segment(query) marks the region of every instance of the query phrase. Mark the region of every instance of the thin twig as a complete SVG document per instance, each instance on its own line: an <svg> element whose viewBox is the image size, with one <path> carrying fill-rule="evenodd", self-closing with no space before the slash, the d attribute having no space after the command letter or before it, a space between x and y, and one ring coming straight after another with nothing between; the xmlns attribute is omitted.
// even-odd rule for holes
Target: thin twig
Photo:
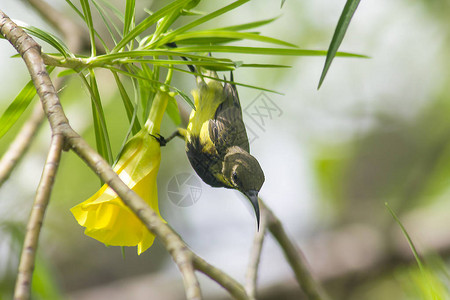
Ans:
<svg viewBox="0 0 450 300"><path fill-rule="evenodd" d="M0 160L0 187L9 177L12 172L28 149L39 128L43 121L45 116L43 112L42 105L39 103L36 104L30 117L23 126L13 141L9 146L7 150Z"/></svg>
<svg viewBox="0 0 450 300"><path fill-rule="evenodd" d="M187 298L190 300L201 299L201 294L198 282L193 269L193 254L181 239L168 225L163 222L144 200L143 200L123 182L104 159L94 150L71 128L62 108L58 96L47 72L41 55L40 46L0 10L0 32L16 49L20 53L26 64L41 100L54 135L59 136L60 134L65 137L66 146L71 148L81 158L97 173L100 178L110 186L130 209L134 212L150 231L160 239L178 266L183 277Z"/></svg>
<svg viewBox="0 0 450 300"><path fill-rule="evenodd" d="M54 181L58 167L61 155L64 139L61 134L54 134L52 139L45 166L44 167L41 179L38 187L28 223L20 260L14 296L14 299L30 299L30 290L32 277L35 263L35 259L38 245L38 241L45 213L49 200Z"/></svg>
<svg viewBox="0 0 450 300"><path fill-rule="evenodd" d="M255 234L252 247L249 258L249 263L247 268L246 279L246 283L245 287L248 295L251 299L256 299L256 289L257 277L263 245L267 229L267 217L266 210L261 210L261 222L260 226L259 231Z"/></svg>
<svg viewBox="0 0 450 300"><path fill-rule="evenodd" d="M194 254L193 260L195 269L203 273L215 281L229 292L231 296L232 296L236 299L241 300L246 300L250 299L242 285L231 277L221 270L208 263L200 257Z"/></svg>
<svg viewBox="0 0 450 300"><path fill-rule="evenodd" d="M272 235L276 239L284 253L287 260L293 270L298 283L308 298L312 300L321 300L328 299L323 290L313 278L308 268L306 260L301 251L290 239L286 233L280 221L266 205L262 200L260 200L261 208L267 214L267 226Z"/></svg>

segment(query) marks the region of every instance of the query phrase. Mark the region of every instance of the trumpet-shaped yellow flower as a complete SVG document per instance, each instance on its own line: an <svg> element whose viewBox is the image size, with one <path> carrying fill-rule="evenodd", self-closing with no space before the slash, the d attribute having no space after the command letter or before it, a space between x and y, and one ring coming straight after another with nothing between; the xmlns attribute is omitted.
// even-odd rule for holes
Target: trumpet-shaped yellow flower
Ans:
<svg viewBox="0 0 450 300"><path fill-rule="evenodd" d="M146 250L153 244L155 237L138 218L122 201L110 187L105 184L90 198L70 210L80 225L86 227L85 234L107 245L118 246L137 246L138 255ZM154 211L161 217L159 211L156 179L161 159L160 146L154 135L159 132L159 127L167 102L168 94L160 92L155 98L150 116L145 128L128 141L114 169L125 184L147 202Z"/></svg>

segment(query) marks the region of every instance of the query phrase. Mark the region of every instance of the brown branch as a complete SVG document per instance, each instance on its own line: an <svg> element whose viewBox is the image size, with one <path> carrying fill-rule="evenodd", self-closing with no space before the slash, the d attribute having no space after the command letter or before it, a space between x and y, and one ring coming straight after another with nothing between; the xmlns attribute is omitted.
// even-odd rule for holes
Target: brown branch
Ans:
<svg viewBox="0 0 450 300"><path fill-rule="evenodd" d="M36 194L34 203L31 212L26 232L20 260L14 296L14 299L30 299L30 295L31 281L33 273L39 237L46 209L48 204L61 155L64 140L62 134L54 134L52 139L46 162Z"/></svg>
<svg viewBox="0 0 450 300"><path fill-rule="evenodd" d="M246 289L247 293L251 299L256 299L256 289L257 277L260 261L262 249L267 229L267 215L266 210L261 210L261 222L259 230L254 237L252 248L250 253L249 262L247 269L246 278Z"/></svg>
<svg viewBox="0 0 450 300"><path fill-rule="evenodd" d="M250 299L242 285L231 277L229 276L221 270L211 265L204 260L200 257L194 254L193 260L195 269L203 273L209 277L227 290L230 294L232 296L236 299L242 300L246 300Z"/></svg>
<svg viewBox="0 0 450 300"><path fill-rule="evenodd" d="M123 201L162 242L178 266L182 274L186 292L188 299L201 299L201 294L198 282L194 272L192 259L193 255L178 235L166 224L156 214L135 192L129 189L127 185L122 182L106 161L83 140L70 126L62 108L57 94L44 65L39 45L0 10L0 33L8 40L21 55L26 64L41 100L54 136L63 136L67 146L80 156L97 174L105 182L116 192ZM22 299L28 299L29 290ZM31 282L27 282L28 290Z"/></svg>
<svg viewBox="0 0 450 300"><path fill-rule="evenodd" d="M301 251L290 239L287 235L280 221L266 205L263 201L260 201L261 206L260 206L267 216L268 229L279 244L284 253L287 260L294 272L298 283L309 299L315 300L328 299L318 284L313 278L307 266L307 263Z"/></svg>

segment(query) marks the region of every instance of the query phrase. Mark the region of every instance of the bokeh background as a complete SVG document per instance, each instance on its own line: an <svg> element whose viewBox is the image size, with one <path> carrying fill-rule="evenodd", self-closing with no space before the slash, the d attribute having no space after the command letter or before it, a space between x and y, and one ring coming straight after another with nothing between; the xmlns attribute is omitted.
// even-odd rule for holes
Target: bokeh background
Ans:
<svg viewBox="0 0 450 300"><path fill-rule="evenodd" d="M404 236L385 207L385 201L396 211L444 291L449 289L448 263L450 251L450 167L450 20L450 2L446 0L361 1L340 50L368 55L369 59L336 58L320 91L317 87L325 57L302 57L230 56L235 60L292 65L290 69L273 70L239 69L233 72L237 81L280 91L281 95L240 87L239 91L254 156L258 158L267 178L260 195L282 221L287 231L303 251L315 276L322 281L334 299L422 299L421 289L425 285ZM135 248L126 248L124 258L119 247L108 247L86 236L68 209L91 196L100 186L99 180L72 152L64 153L43 230L35 279L36 299L184 299L181 279L169 256L158 241L144 254L137 256ZM185 207L173 203L169 197L171 179L196 178L184 153L184 141L176 140L162 150L161 170L158 176L159 201L162 215L196 253L242 282L255 230L255 222L252 209L238 192L222 189L214 189L201 182L194 203ZM280 1L252 1L203 28L213 28L279 16L278 20L260 29L263 34L288 41L306 49L327 49L345 1L287 1L280 10ZM50 137L48 125L44 124L29 152L9 179L0 189L0 300L11 297L24 229L44 161ZM291 270L273 239L269 236L264 245L258 282L260 299L297 299L302 296ZM60 91L61 100L72 126L95 146L88 92L78 78L72 78ZM0 113L4 110L29 78L24 65L7 42L0 39ZM128 125L113 78L100 71L99 82L113 148L117 152L121 147ZM1 0L0 8L12 18L57 34L25 1ZM227 299L226 293L201 274L201 284L207 299ZM196 86L189 74L176 74L174 85L188 93ZM143 8L161 7L160 1L138 1L137 17L144 17ZM63 0L49 0L51 5L79 21ZM0 153L4 153L20 124L0 140ZM215 1L202 1L197 10L210 11L219 7ZM177 127L166 117L161 132L167 136ZM192 191L186 182L178 192L184 195ZM124 1L113 1L119 7L124 7ZM180 100L180 108L189 108ZM258 109L264 116L253 115Z"/></svg>

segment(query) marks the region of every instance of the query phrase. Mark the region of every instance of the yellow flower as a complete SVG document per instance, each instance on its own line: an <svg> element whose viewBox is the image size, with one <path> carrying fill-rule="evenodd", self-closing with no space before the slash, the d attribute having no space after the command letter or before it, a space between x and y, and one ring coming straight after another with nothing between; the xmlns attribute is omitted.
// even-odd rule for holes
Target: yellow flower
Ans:
<svg viewBox="0 0 450 300"><path fill-rule="evenodd" d="M106 184L90 198L70 210L80 225L86 227L85 234L107 245L118 246L137 246L138 255L146 250L153 244L155 237L138 218L122 201L110 187ZM154 136L159 133L159 128L169 95L163 92L159 92L154 100L148 121L143 129L128 141L119 160L113 169L127 186L137 193L161 217L159 211L156 179L159 168L161 158L160 145Z"/></svg>

